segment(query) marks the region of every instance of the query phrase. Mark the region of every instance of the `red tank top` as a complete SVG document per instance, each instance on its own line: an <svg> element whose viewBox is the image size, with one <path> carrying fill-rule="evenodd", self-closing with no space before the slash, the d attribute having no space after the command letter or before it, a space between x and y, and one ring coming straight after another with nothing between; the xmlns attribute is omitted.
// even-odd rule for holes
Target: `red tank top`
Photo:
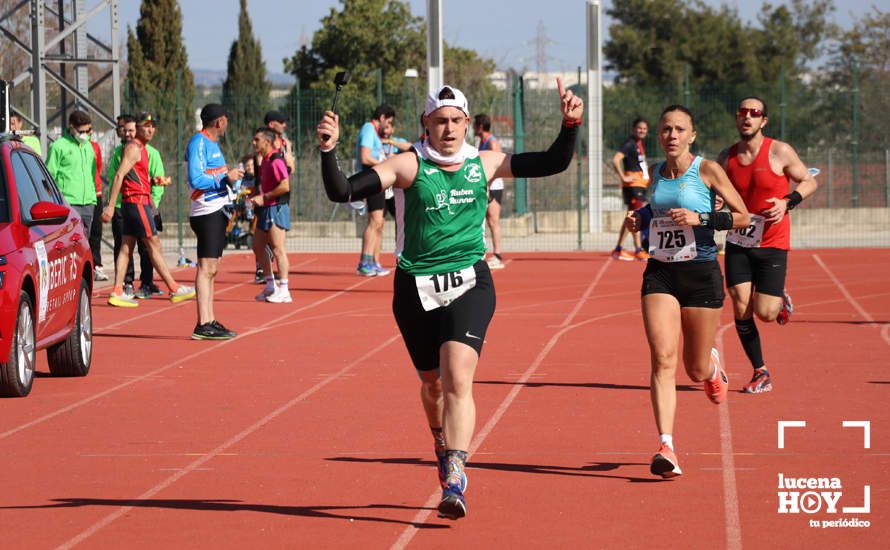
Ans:
<svg viewBox="0 0 890 550"><path fill-rule="evenodd" d="M140 159L131 169L124 178L122 189L122 202L141 204L149 204L151 199L150 195L151 187L148 172L148 161L147 148L142 144L137 141L140 147Z"/></svg>
<svg viewBox="0 0 890 550"><path fill-rule="evenodd" d="M738 144L733 145L729 150L727 162L727 175L740 195L750 213L759 215L762 211L771 207L773 203L766 201L771 197L781 198L789 193L789 182L786 176L774 174L769 162L769 152L773 141L765 136L755 160L749 165L742 164L738 157ZM766 222L760 247L767 247L790 250L790 217L786 214L780 222L774 224Z"/></svg>

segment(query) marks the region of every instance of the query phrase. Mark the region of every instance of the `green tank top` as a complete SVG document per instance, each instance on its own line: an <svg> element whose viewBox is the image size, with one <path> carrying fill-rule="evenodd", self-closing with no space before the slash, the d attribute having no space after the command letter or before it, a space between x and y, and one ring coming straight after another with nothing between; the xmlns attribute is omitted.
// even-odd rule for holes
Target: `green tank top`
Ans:
<svg viewBox="0 0 890 550"><path fill-rule="evenodd" d="M456 172L446 172L437 165L418 156L419 163L417 176L412 186L404 190L404 248L398 263L399 268L413 275L427 275L458 271L472 265L484 257L485 249L483 224L487 207L487 180L480 157L467 159Z"/></svg>

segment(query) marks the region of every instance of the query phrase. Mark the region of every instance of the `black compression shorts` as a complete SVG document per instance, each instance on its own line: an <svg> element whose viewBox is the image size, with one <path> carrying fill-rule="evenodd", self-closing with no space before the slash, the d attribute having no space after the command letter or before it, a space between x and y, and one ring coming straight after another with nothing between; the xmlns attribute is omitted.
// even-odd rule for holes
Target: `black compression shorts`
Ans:
<svg viewBox="0 0 890 550"><path fill-rule="evenodd" d="M488 326L495 310L496 299L494 286L488 266L483 260L473 265L476 275L476 286L448 305L428 311L424 310L419 297L415 277L400 269L396 270L394 281L393 312L415 368L420 371L427 371L439 368L439 350L442 344L448 341L457 341L472 347L480 356Z"/></svg>
<svg viewBox="0 0 890 550"><path fill-rule="evenodd" d="M725 294L723 287L723 278L718 261L691 262L693 261L668 263L650 259L644 272L641 292L643 296L650 294L663 293L672 295L677 299L681 307L699 307L717 309L722 307Z"/></svg>
<svg viewBox="0 0 890 550"><path fill-rule="evenodd" d="M226 231L228 223L228 217L222 209L218 211L204 215L190 217L190 225L197 238L197 254L198 258L220 258L226 245Z"/></svg>
<svg viewBox="0 0 890 550"><path fill-rule="evenodd" d="M726 283L727 288L751 281L757 293L780 297L783 297L787 268L787 250L775 248L746 248L727 242L725 253Z"/></svg>
<svg viewBox="0 0 890 550"><path fill-rule="evenodd" d="M492 201L496 202L500 205L502 204L503 192L505 191L502 189L489 189L489 195L488 202L491 203Z"/></svg>
<svg viewBox="0 0 890 550"><path fill-rule="evenodd" d="M384 210L386 201L385 197L385 193L386 192L382 191L371 196L366 199L367 203L367 211L372 212L378 210Z"/></svg>

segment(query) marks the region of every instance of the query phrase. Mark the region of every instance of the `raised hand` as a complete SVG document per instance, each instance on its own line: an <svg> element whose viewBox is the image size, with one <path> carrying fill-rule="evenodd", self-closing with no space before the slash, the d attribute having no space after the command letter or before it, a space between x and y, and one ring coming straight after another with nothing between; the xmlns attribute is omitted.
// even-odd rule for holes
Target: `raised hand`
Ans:
<svg viewBox="0 0 890 550"><path fill-rule="evenodd" d="M574 95L571 90L566 90L560 77L556 77L556 81L561 103L560 108L562 115L565 120L576 121L580 120L583 114L584 107L582 99Z"/></svg>
<svg viewBox="0 0 890 550"><path fill-rule="evenodd" d="M323 117L317 127L317 136L320 147L324 150L329 150L337 143L339 135L339 116L335 113L331 111L325 111Z"/></svg>

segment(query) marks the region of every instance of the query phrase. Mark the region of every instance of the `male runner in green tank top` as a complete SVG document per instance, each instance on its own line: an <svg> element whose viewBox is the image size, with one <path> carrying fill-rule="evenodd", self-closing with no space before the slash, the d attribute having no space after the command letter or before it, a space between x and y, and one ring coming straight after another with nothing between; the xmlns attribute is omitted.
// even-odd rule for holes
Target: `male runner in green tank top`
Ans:
<svg viewBox="0 0 890 550"><path fill-rule="evenodd" d="M339 134L338 115L327 111L316 129L322 153L322 174L327 196L338 203L359 200L393 186L404 191L405 244L394 279L393 312L414 365L422 381L421 399L434 439L442 496L438 515L456 520L467 515L464 468L475 425L475 406L472 394L473 379L490 319L495 309L495 292L489 269L484 260L485 250L483 231L489 181L502 177L539 177L560 173L571 163L577 131L583 111L583 102L557 80L563 124L555 143L545 152L511 155L494 151L479 151L465 142L470 117L467 100L458 89L446 85L427 96L423 118L425 138L413 145L414 154L400 154L346 179L340 171L334 151Z"/></svg>

